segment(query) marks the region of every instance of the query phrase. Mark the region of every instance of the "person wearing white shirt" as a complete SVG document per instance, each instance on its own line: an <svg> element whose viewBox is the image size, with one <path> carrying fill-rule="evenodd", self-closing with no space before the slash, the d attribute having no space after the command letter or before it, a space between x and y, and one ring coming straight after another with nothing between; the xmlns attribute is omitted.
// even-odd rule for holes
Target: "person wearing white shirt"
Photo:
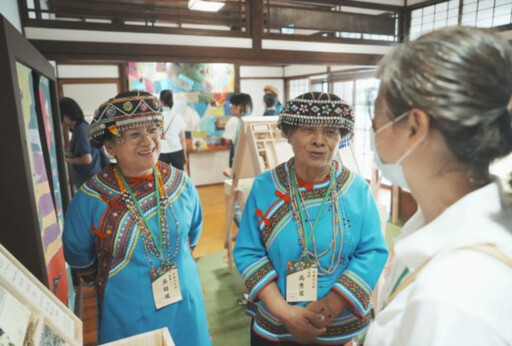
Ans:
<svg viewBox="0 0 512 346"><path fill-rule="evenodd" d="M173 109L173 93L169 90L163 90L160 94L160 100L163 106L163 110L162 114L164 119L163 138L161 142L161 153L159 159L160 160L169 164L176 168L183 170L186 162L186 148L184 130L185 132L185 123L180 114Z"/></svg>
<svg viewBox="0 0 512 346"><path fill-rule="evenodd" d="M383 175L395 185L409 189L418 203L419 211L404 225L402 236L395 242L394 253L379 299L380 309L365 338L364 346L481 345L512 345L512 196L510 192L510 172L496 176L490 175L490 163L512 153L512 52L508 42L488 30L457 27L439 30L393 48L380 62L379 71L380 86L372 122L372 143L376 163Z"/></svg>
<svg viewBox="0 0 512 346"><path fill-rule="evenodd" d="M244 116L249 116L252 112L253 105L250 95L243 93L236 93L231 96L230 101L230 107L231 115L230 119L226 122L223 137L230 146L229 167L232 167L235 150L238 140L240 130L241 122L240 118Z"/></svg>

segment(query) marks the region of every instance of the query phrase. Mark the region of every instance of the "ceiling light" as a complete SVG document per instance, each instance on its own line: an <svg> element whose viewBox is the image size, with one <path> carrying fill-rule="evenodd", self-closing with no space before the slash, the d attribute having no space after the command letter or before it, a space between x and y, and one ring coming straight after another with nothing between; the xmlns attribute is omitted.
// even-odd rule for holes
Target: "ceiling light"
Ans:
<svg viewBox="0 0 512 346"><path fill-rule="evenodd" d="M188 8L191 10L205 11L210 12L217 12L223 7L225 3L223 2L216 1L194 0L189 0L188 4Z"/></svg>

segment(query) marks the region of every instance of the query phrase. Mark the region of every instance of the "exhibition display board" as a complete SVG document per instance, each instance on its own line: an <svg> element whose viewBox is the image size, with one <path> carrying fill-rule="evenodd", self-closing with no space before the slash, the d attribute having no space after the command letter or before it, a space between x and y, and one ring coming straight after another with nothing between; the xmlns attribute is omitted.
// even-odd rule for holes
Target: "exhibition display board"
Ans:
<svg viewBox="0 0 512 346"><path fill-rule="evenodd" d="M75 346L82 345L82 322L68 308L12 255L0 244L0 345L68 345Z"/></svg>
<svg viewBox="0 0 512 346"><path fill-rule="evenodd" d="M241 205L246 204L240 198L248 195L247 191L244 192L239 189L239 183L241 179L252 178L267 170L275 167L279 164L288 160L294 155L291 146L286 139L282 136L281 132L277 127L278 116L273 116L259 117L251 116L241 118L242 124L240 127L240 132L234 156L233 165L231 172L231 181L229 181L225 200L226 202L226 218L225 247L227 250L228 271L232 273L233 265L232 251L234 236L232 230L234 212L237 202ZM250 186L242 183L244 190L250 190Z"/></svg>
<svg viewBox="0 0 512 346"><path fill-rule="evenodd" d="M63 214L70 197L64 156L54 69L51 65L4 17L0 16L0 82L1 88L0 99L2 106L2 124L0 128L0 146L4 148L0 173L0 189L3 199L0 215L3 230L0 234L0 243L22 263L25 267L66 305L74 307L74 294L68 269L64 260L61 237L63 225Z"/></svg>

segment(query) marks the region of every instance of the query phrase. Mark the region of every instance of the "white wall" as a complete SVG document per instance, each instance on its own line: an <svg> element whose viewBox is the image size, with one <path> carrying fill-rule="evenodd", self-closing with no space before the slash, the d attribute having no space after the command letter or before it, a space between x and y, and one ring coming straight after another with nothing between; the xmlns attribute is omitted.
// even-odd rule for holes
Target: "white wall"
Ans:
<svg viewBox="0 0 512 346"><path fill-rule="evenodd" d="M284 77L284 67L278 66L240 66L240 77L243 78L254 77L258 78L263 77L280 77L280 78Z"/></svg>
<svg viewBox="0 0 512 346"><path fill-rule="evenodd" d="M118 65L58 65L58 74L59 78L119 78L119 72Z"/></svg>
<svg viewBox="0 0 512 346"><path fill-rule="evenodd" d="M278 66L240 66L240 91L248 94L251 96L253 103L253 110L252 114L256 116L260 116L264 113L263 94L264 94L263 89L265 85L270 85L276 88L279 93L279 99L282 103L282 97L284 94L284 67ZM267 79L261 79L263 78L269 78Z"/></svg>
<svg viewBox="0 0 512 346"><path fill-rule="evenodd" d="M252 114L256 116L261 116L264 111L263 97L264 93L263 88L266 85L270 85L278 89L279 95L279 99L283 104L284 84L284 79L240 79L240 91L248 94L251 96L253 103L253 110Z"/></svg>
<svg viewBox="0 0 512 346"><path fill-rule="evenodd" d="M94 115L94 111L104 102L113 97L119 93L117 83L91 83L87 84L63 84L63 95L74 99L81 107L87 120L90 121Z"/></svg>
<svg viewBox="0 0 512 346"><path fill-rule="evenodd" d="M319 74L326 73L327 71L327 66L317 65L289 65L284 67L284 73L285 77L289 77L305 75L314 74Z"/></svg>
<svg viewBox="0 0 512 346"><path fill-rule="evenodd" d="M17 0L1 0L0 5L0 12L16 29L20 32L22 32L22 28L21 23L18 7Z"/></svg>
<svg viewBox="0 0 512 346"><path fill-rule="evenodd" d="M42 40L92 42L111 42L137 44L176 45L210 47L231 47L252 49L252 39L248 38L226 37L209 36L209 37L189 35L166 34L158 33L147 33L103 31L64 29L33 27L26 27L25 31L27 39Z"/></svg>
<svg viewBox="0 0 512 346"><path fill-rule="evenodd" d="M70 84L68 83L63 84L63 96L73 98L79 104L88 120L92 118L94 112L98 107L102 103L113 97L119 93L117 82L101 83L87 81ZM57 65L58 79L72 78L76 79L99 78L119 78L119 74L118 65Z"/></svg>

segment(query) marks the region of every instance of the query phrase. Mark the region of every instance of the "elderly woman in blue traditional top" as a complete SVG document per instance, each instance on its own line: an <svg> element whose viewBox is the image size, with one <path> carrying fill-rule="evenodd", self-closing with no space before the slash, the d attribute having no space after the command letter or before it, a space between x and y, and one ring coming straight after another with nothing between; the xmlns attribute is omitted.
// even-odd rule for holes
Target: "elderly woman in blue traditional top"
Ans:
<svg viewBox="0 0 512 346"><path fill-rule="evenodd" d="M373 316L370 296L387 259L388 253L381 231L378 210L364 179L332 159L342 138L349 139L353 134L354 120L351 107L335 95L312 92L300 96L288 102L280 115L278 125L291 144L295 156L289 161L257 177L245 207L234 254L236 265L243 277L251 300L258 305L254 312L251 337L251 345L301 344L308 343L342 345L366 329Z"/></svg>
<svg viewBox="0 0 512 346"><path fill-rule="evenodd" d="M145 92L131 92L118 95L101 105L95 115L89 134L92 143L99 147L104 145L111 156L115 157L117 164L111 165L81 187L70 204L66 214L63 239L66 260L71 266L79 271L87 282L95 283L98 302L99 344L168 326L176 345L211 345L210 341L200 283L196 267L191 251L198 242L202 226L202 213L197 191L184 173L158 160L162 133L162 121L161 106L157 98Z"/></svg>

